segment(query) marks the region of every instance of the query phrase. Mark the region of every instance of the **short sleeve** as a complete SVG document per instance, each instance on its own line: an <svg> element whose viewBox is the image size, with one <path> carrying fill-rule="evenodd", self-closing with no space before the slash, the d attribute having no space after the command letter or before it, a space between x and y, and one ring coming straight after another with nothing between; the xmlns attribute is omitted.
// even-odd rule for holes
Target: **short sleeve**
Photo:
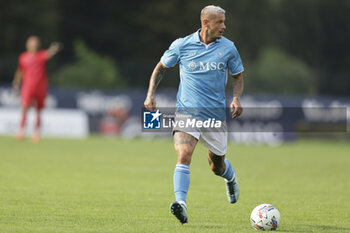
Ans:
<svg viewBox="0 0 350 233"><path fill-rule="evenodd" d="M180 59L179 45L180 41L179 40L181 39L177 39L171 44L168 50L166 50L161 58L161 63L168 68L175 66L179 61Z"/></svg>
<svg viewBox="0 0 350 233"><path fill-rule="evenodd" d="M244 68L242 63L241 58L235 46L233 45L232 53L229 60L228 61L228 67L230 75L235 75L240 73L244 71Z"/></svg>
<svg viewBox="0 0 350 233"><path fill-rule="evenodd" d="M40 56L42 60L46 61L49 60L49 51L47 50L41 50L40 52Z"/></svg>

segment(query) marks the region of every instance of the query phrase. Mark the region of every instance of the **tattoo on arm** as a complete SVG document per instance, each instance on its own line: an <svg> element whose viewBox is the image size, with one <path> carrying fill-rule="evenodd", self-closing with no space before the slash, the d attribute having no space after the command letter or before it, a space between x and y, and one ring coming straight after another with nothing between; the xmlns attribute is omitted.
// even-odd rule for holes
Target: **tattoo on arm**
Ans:
<svg viewBox="0 0 350 233"><path fill-rule="evenodd" d="M244 75L240 74L236 76L233 76L234 80L233 81L233 91L234 97L240 98L243 92L244 85L243 76Z"/></svg>
<svg viewBox="0 0 350 233"><path fill-rule="evenodd" d="M160 63L158 63L153 72L151 76L149 85L148 94L146 95L150 96L153 96L157 88L165 73L166 68Z"/></svg>

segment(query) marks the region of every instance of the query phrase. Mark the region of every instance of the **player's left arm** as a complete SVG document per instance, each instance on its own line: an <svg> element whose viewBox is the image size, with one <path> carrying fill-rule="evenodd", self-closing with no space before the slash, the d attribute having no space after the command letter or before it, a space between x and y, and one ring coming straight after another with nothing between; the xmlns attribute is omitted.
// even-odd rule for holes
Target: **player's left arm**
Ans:
<svg viewBox="0 0 350 233"><path fill-rule="evenodd" d="M52 58L54 56L63 49L63 44L59 42L55 42L51 43L51 44L47 51L48 53L48 59Z"/></svg>
<svg viewBox="0 0 350 233"><path fill-rule="evenodd" d="M232 114L232 118L235 118L241 115L243 111L243 109L240 103L240 98L242 95L244 87L243 75L244 74L240 73L236 75L231 76L233 77L233 99L230 105L231 112Z"/></svg>

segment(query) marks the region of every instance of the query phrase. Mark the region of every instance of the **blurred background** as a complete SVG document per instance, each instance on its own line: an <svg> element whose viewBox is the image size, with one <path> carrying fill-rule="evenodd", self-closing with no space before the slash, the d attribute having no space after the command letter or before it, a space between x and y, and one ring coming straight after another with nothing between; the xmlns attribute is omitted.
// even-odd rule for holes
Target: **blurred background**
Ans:
<svg viewBox="0 0 350 233"><path fill-rule="evenodd" d="M47 115L44 119L43 136L84 137L91 133L100 133L112 136L122 135L128 137L144 136L141 131L140 112L152 70L172 41L179 37L184 37L200 28L199 13L203 7L210 4L218 5L226 9L226 27L225 36L235 42L245 66L245 97L241 100L249 106L335 107L346 107L349 114L350 94L350 2L346 0L331 1L323 0L296 1L278 0L265 0L251 1L243 0L201 1L197 0L189 1L178 0L170 1L153 0L149 1L91 1L73 0L69 1L49 0L15 0L0 2L0 124L0 134L12 134L17 129L19 100L11 91L11 85L17 65L19 53L23 52L26 39L31 35L38 35L42 40L42 44L45 49L54 41L64 42L64 50L50 61L48 69L50 84L50 92L47 101ZM168 69L164 79L160 85L157 97L159 105L168 107L174 105L177 86L179 82L178 68ZM49 111L60 111L62 126L55 125L59 120L50 124ZM82 122L80 128L75 125L64 125L66 117L75 115ZM270 139L244 139L233 136L233 140L267 143ZM343 132L329 135L326 137L347 138L347 134ZM228 95L232 95L231 84L227 86ZM290 135L281 138L296 138ZM56 118L60 114L52 113ZM28 121L29 130L32 123ZM79 128L73 133L75 127Z"/></svg>

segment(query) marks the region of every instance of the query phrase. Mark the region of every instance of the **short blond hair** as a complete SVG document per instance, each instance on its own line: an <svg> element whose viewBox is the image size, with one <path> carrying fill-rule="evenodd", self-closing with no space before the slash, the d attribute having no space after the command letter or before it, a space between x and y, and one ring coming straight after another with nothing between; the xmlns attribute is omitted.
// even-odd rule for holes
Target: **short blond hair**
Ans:
<svg viewBox="0 0 350 233"><path fill-rule="evenodd" d="M203 19L204 16L213 15L215 15L221 13L221 14L225 14L225 10L222 8L218 6L212 5L207 5L209 6L205 6L201 11L200 19Z"/></svg>

